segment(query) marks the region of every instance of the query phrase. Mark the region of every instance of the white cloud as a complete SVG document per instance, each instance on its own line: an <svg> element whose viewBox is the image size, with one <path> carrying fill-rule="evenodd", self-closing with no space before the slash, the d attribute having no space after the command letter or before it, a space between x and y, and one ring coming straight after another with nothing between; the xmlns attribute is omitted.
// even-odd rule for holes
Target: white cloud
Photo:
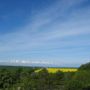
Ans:
<svg viewBox="0 0 90 90"><path fill-rule="evenodd" d="M86 9L81 11L73 11L71 14L72 17L66 16L63 14L68 15L67 12L71 7L81 3L85 0L77 0L79 1L73 0L62 0L61 2L59 1L55 4L51 6L43 11L39 12L31 17L32 18L32 22L29 23L25 26L23 26L17 30L17 32L5 34L6 35L0 35L1 39L0 46L0 52L4 51L25 50L29 50L31 51L36 48L40 48L41 46L48 45L48 43L54 44L54 41L52 40L58 39L67 38L71 36L76 37L79 35L81 35L90 34L90 29L89 31L90 26L89 25L90 21L88 17L89 17L90 13L87 12L90 12ZM68 42L60 40L60 43L64 43L64 46L67 46L68 44ZM61 21L63 15L64 17L68 19L65 22ZM70 45L77 43L72 41L69 44ZM81 44L83 45L85 41L84 41L81 43L78 42L78 45ZM83 14L83 17L80 16ZM58 17L60 20L57 20ZM87 13L88 15L84 14ZM51 46L47 47L48 48ZM60 46L62 46L61 44ZM61 19L60 18L61 16Z"/></svg>

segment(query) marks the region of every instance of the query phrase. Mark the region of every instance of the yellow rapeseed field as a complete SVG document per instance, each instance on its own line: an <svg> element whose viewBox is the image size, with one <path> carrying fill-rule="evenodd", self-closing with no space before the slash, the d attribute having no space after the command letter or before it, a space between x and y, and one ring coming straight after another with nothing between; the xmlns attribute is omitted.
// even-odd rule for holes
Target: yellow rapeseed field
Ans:
<svg viewBox="0 0 90 90"><path fill-rule="evenodd" d="M47 68L47 69L49 73L54 73L58 71L67 72L76 72L77 70L77 68Z"/></svg>
<svg viewBox="0 0 90 90"><path fill-rule="evenodd" d="M57 71L68 72L76 72L77 70L77 68L45 68L47 69L49 73L56 73ZM38 72L42 70L43 69L39 69L34 72Z"/></svg>

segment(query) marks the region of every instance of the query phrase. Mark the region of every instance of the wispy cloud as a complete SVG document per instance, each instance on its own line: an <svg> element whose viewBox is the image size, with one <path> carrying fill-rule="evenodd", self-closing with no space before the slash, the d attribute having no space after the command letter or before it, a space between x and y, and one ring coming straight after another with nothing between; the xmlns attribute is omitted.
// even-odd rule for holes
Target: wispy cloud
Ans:
<svg viewBox="0 0 90 90"><path fill-rule="evenodd" d="M15 32L4 34L0 34L0 53L5 52L24 51L28 51L32 52L32 51L37 49L38 50L42 48L44 48L48 49L52 47L52 49L57 47L57 48L73 47L78 46L76 47L81 46L90 45L90 39L85 39L79 38L79 36L82 37L86 35L90 35L90 10L88 5L88 7L80 8L79 6L83 4L86 1L84 0L64 0L57 0L57 2L46 8L36 12L35 14L33 11L30 21L26 25L16 29L18 30ZM26 63L26 61L22 61L21 63ZM70 38L77 38L72 40ZM74 8L79 7L76 9Z"/></svg>

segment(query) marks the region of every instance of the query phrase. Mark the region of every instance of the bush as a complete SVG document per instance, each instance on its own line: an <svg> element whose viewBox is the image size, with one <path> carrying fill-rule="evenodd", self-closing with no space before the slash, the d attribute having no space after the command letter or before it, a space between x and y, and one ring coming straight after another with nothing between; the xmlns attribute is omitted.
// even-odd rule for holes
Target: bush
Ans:
<svg viewBox="0 0 90 90"><path fill-rule="evenodd" d="M80 81L76 80L72 80L68 82L65 88L67 88L64 90L82 90L83 86L83 85Z"/></svg>
<svg viewBox="0 0 90 90"><path fill-rule="evenodd" d="M80 66L79 70L90 70L90 62L85 64L84 64Z"/></svg>

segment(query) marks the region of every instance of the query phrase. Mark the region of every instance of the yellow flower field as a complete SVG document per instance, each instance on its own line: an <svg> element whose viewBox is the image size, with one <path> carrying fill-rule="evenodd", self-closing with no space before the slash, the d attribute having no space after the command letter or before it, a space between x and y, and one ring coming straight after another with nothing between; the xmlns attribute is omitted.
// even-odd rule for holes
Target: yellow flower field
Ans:
<svg viewBox="0 0 90 90"><path fill-rule="evenodd" d="M48 72L50 73L54 73L58 71L67 72L76 72L78 70L75 68L47 68Z"/></svg>
<svg viewBox="0 0 90 90"><path fill-rule="evenodd" d="M57 71L68 72L76 72L77 70L77 68L45 68L47 69L49 73L56 73ZM42 70L43 69L39 69L39 70L34 71L37 72L38 72Z"/></svg>

